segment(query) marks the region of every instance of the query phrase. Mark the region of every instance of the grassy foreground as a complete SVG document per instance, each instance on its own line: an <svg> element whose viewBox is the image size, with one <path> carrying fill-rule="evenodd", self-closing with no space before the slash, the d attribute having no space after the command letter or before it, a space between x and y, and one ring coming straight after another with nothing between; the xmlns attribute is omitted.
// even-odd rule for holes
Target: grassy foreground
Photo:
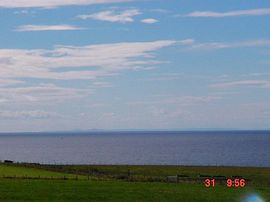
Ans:
<svg viewBox="0 0 270 202"><path fill-rule="evenodd" d="M15 165L0 164L0 201L115 201L119 202L124 201L201 201L241 201L244 197L250 193L256 193L263 197L266 201L270 201L270 169L264 168L239 168L217 167L190 167L168 166L73 166ZM226 186L217 184L215 188L205 188L201 182L190 182L170 183L158 180L168 175L175 175L177 174L183 174L191 176L197 176L198 174L219 175L229 176L230 175L241 175L252 180L245 188L227 188ZM127 181L125 178L121 179L114 177L120 175L124 177L128 167L131 176L138 176L131 181ZM152 182L146 182L146 179L152 179ZM63 180L62 176L67 176ZM144 176L144 178L139 177Z"/></svg>

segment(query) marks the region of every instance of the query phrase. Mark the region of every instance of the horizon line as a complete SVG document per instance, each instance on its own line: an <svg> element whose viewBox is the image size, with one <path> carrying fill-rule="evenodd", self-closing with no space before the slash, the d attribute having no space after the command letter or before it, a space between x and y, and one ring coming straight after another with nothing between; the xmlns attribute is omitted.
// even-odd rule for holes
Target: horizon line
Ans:
<svg viewBox="0 0 270 202"><path fill-rule="evenodd" d="M45 131L0 131L0 135L5 134L24 134L29 133L27 134L34 133L82 133L101 132L221 132L240 131L238 132L245 131L270 131L270 127L269 129L254 129L234 128L204 128L190 129L186 128L188 129L99 129L73 130L65 130Z"/></svg>

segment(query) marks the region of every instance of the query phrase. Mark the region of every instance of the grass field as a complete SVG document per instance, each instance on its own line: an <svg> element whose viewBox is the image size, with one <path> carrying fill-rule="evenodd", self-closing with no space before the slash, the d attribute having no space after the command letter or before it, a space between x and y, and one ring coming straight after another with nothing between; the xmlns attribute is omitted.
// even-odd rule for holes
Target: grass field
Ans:
<svg viewBox="0 0 270 202"><path fill-rule="evenodd" d="M269 177L270 173L269 169L257 168L241 168L219 167L189 167L167 166L71 166L38 166L34 165L26 167L21 165L12 165L0 164L0 201L118 201L151 201L155 202L162 201L222 201L234 201L238 202L250 193L256 193L263 197L266 201L270 201L270 192ZM228 188L224 185L217 184L215 188L205 188L203 183L197 182L174 183L160 182L146 182L139 181L133 182L111 178L117 174L124 175L127 173L128 168L131 175L150 177L156 176L164 177L168 175L184 174L191 176L196 176L200 174L232 176L233 175L239 175L253 179L245 188ZM23 179L16 176L34 177L40 176L40 178L32 179ZM66 180L61 179L62 176L69 176ZM6 176L15 176L17 178L6 178ZM86 174L91 175L88 181ZM78 179L75 177L79 175Z"/></svg>
<svg viewBox="0 0 270 202"><path fill-rule="evenodd" d="M121 166L113 165L67 165L63 166L59 165L42 165L41 168L46 169L53 170L61 172L70 173L79 173L82 175L86 175L90 174L98 176L111 177L124 176L129 175L133 176L138 179L149 178L164 179L168 176L179 175L185 175L191 177L198 177L199 175L214 176L224 176L229 179L232 176L241 176L247 179L250 179L252 184L257 185L265 185L270 186L270 168L258 168L236 167L221 167L199 166L129 166L119 165Z"/></svg>
<svg viewBox="0 0 270 202"><path fill-rule="evenodd" d="M14 178L62 178L64 177L68 179L72 179L77 177L77 175L58 172L48 171L43 169L37 168L33 168L25 167L18 165L11 165L1 164L0 167L0 177L9 178L7 177ZM86 177L81 175L78 175L78 178L81 179L86 179Z"/></svg>

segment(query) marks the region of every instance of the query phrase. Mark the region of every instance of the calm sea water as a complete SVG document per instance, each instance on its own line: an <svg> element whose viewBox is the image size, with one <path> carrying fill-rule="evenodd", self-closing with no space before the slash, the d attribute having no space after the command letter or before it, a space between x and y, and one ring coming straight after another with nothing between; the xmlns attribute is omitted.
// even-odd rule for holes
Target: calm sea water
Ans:
<svg viewBox="0 0 270 202"><path fill-rule="evenodd" d="M17 134L4 134L0 135L0 160L8 159L20 162L33 162L46 163L69 164L157 164L184 165L223 165L246 166L259 166L270 167L270 131L243 131L215 132L210 132L102 132L80 133L59 133Z"/></svg>

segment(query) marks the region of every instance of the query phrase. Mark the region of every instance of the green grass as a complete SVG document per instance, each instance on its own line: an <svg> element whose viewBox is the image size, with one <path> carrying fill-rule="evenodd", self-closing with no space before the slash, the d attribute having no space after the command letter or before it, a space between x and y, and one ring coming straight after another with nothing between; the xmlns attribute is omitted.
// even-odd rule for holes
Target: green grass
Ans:
<svg viewBox="0 0 270 202"><path fill-rule="evenodd" d="M244 188L246 189L229 189L224 187L218 186L215 188L209 189L205 188L201 185L195 184L178 184L156 183L136 183L108 181L83 181L85 180L74 181L70 180L66 181L35 180L0 180L0 191L1 189L0 201L115 201L119 202L123 201L127 202L132 201L162 202L163 201L179 201L183 202L188 201L205 201L222 202L235 201L242 198L249 193L253 192L257 192L266 199L270 199L270 188L259 187L256 189Z"/></svg>
<svg viewBox="0 0 270 202"><path fill-rule="evenodd" d="M71 178L75 178L78 176L74 174L68 174L61 172L48 171L43 169L37 168L31 168L25 167L18 165L14 165L0 164L0 177L15 177L19 178L21 177L44 178L52 178L50 177L57 178L64 178L62 177ZM83 179L84 179L87 177L79 175L78 178Z"/></svg>
<svg viewBox="0 0 270 202"><path fill-rule="evenodd" d="M190 167L168 166L88 166L84 165L64 166L55 166L10 164L10 165L0 163L0 201L97 201L102 201L131 202L135 201L146 202L194 201L225 202L232 201L239 201L250 193L257 193L263 197L266 201L270 201L270 173L268 168L247 168L225 167ZM253 179L253 183L249 184L244 188L228 188L224 185L217 184L215 188L205 188L202 182L176 183L154 182L130 182L122 180L116 180L110 176L127 174L128 168L131 172L131 175L138 176L155 176L164 177L170 175L183 174L191 176L196 176L199 174L212 175L222 175L226 176L239 175ZM27 179L13 178L11 179L1 178L3 175L7 176L26 177L36 177L41 176L41 179ZM86 176L91 170L94 171L89 181ZM72 173L81 173L76 181L76 174L67 174L67 172ZM60 180L64 176L69 177L69 180Z"/></svg>
<svg viewBox="0 0 270 202"><path fill-rule="evenodd" d="M136 176L137 178L144 177L155 177L166 178L166 176L178 175L186 175L192 177L198 177L198 175L221 176L229 177L234 176L241 176L247 179L250 179L252 184L259 185L270 185L270 168L259 168L237 167L229 167L191 166L139 166L107 165L70 165L62 166L60 165L56 166L44 165L43 168L48 169L56 170L60 172L88 174L91 173L94 175L112 176L123 175L127 175L129 169L131 176Z"/></svg>

